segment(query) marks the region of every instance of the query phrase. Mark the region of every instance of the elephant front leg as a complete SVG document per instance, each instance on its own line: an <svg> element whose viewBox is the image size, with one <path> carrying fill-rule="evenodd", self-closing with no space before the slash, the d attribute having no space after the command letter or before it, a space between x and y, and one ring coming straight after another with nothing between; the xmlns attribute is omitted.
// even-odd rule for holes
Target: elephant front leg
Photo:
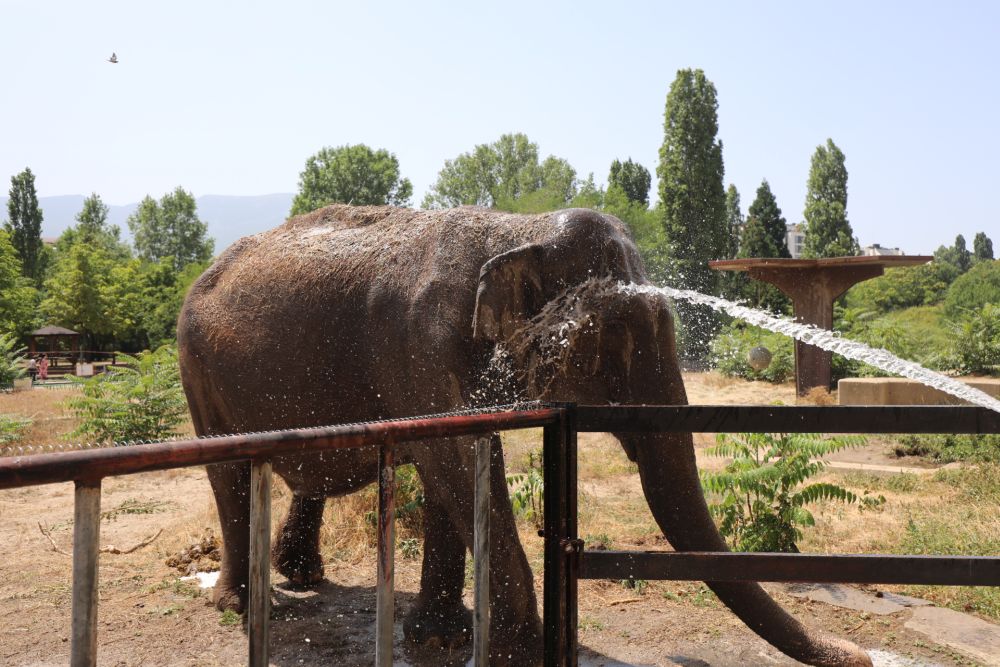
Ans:
<svg viewBox="0 0 1000 667"><path fill-rule="evenodd" d="M296 493L293 497L285 520L279 528L278 537L272 548L271 556L274 567L293 584L299 586L307 586L321 581L324 576L323 562L319 550L319 538L326 498L302 496Z"/></svg>
<svg viewBox="0 0 1000 667"><path fill-rule="evenodd" d="M404 620L404 635L409 641L434 647L456 647L471 639L472 623L471 612L462 604L462 593L465 576L466 546L461 534L456 530L445 508L427 494L423 511L424 541L420 591L416 603Z"/></svg>
<svg viewBox="0 0 1000 667"><path fill-rule="evenodd" d="M219 578L214 588L214 603L221 612L229 610L241 613L245 610L248 597L249 570L250 478L250 463L245 463L211 465L207 467L208 476L215 496L221 526L223 546Z"/></svg>

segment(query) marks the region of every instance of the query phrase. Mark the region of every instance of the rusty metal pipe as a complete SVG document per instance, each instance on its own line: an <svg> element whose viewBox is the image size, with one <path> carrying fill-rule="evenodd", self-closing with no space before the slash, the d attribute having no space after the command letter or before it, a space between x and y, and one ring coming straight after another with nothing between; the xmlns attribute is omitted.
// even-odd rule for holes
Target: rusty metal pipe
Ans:
<svg viewBox="0 0 1000 667"><path fill-rule="evenodd" d="M58 453L0 458L0 490L76 480L97 480L103 477L267 457L275 457L334 449L362 447L377 442L391 444L440 437L453 437L544 426L556 420L561 410L552 407L519 411L413 419L397 421L302 429L157 443L130 447L114 447Z"/></svg>

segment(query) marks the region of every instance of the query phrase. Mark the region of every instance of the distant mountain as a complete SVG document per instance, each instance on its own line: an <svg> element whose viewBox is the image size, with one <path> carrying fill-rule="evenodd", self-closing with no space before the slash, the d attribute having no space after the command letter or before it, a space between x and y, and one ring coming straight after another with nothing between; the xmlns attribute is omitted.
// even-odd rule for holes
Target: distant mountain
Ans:
<svg viewBox="0 0 1000 667"><path fill-rule="evenodd" d="M294 195L289 193L252 196L205 195L196 198L199 218L207 222L209 235L215 239L215 250L219 253L241 237L258 233L281 224L288 216ZM63 195L38 198L43 213L42 236L48 238L58 237L65 229L75 224L75 217L81 209L85 197L81 195ZM120 226L124 237L131 238L126 219L136 210L138 202L124 205L109 205L109 223ZM6 220L7 196L0 196L0 220Z"/></svg>

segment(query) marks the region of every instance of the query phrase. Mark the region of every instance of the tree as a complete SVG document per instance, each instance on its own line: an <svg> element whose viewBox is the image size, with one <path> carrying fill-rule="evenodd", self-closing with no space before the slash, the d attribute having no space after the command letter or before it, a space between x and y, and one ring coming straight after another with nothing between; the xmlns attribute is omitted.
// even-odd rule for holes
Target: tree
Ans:
<svg viewBox="0 0 1000 667"><path fill-rule="evenodd" d="M69 252L58 259L51 275L45 282L46 297L41 304L41 310L51 322L77 330L92 337L111 333L107 303L103 295L112 263L103 249L78 243L71 247Z"/></svg>
<svg viewBox="0 0 1000 667"><path fill-rule="evenodd" d="M10 235L6 230L0 229L0 334L10 333L23 334L34 328L36 307L38 299L38 294L31 281L22 275L21 261L10 239Z"/></svg>
<svg viewBox="0 0 1000 667"><path fill-rule="evenodd" d="M755 199L748 210L747 220L741 239L738 258L791 258L786 241L786 222L766 179L757 188ZM787 297L773 286L758 280L750 280L745 284L743 295L755 307L763 307L780 311L786 310L789 304Z"/></svg>
<svg viewBox="0 0 1000 667"><path fill-rule="evenodd" d="M11 237L11 241L21 260L23 275L33 280L36 284L40 283L43 273L43 243L41 237L41 224L43 220L43 212L39 209L35 184L35 178L29 167L11 178L11 186L9 192L7 229Z"/></svg>
<svg viewBox="0 0 1000 667"><path fill-rule="evenodd" d="M651 174L645 167L629 158L625 163L616 159L612 162L608 179L608 187L619 186L629 201L648 206L649 200L649 192L651 184Z"/></svg>
<svg viewBox="0 0 1000 667"><path fill-rule="evenodd" d="M741 231L744 224L744 217L741 210L740 196L735 184L730 184L726 191L725 210L726 208L726 227L728 232L727 241L727 251L725 255L727 258L735 257L739 249Z"/></svg>
<svg viewBox="0 0 1000 667"><path fill-rule="evenodd" d="M978 232L974 238L973 249L973 254L975 262L986 261L994 260L994 254L992 241L988 238L984 232Z"/></svg>
<svg viewBox="0 0 1000 667"><path fill-rule="evenodd" d="M787 230L786 221L783 217L766 178L757 189L755 199L748 211L746 230L748 235L754 227L754 238L745 240L741 245L739 252L740 257L791 258L786 242Z"/></svg>
<svg viewBox="0 0 1000 667"><path fill-rule="evenodd" d="M116 225L109 225L107 221L109 207L105 205L98 194L93 193L85 199L81 211L76 215L77 225L67 228L60 236L56 244L56 250L60 253L67 253L73 244L80 242L102 247L113 257L117 259L128 259L131 255L131 251L128 245L121 240L121 229Z"/></svg>
<svg viewBox="0 0 1000 667"><path fill-rule="evenodd" d="M147 195L140 203L136 211L128 219L128 224L133 233L135 245L140 257L153 262L172 256L175 269L179 270L187 264L206 261L213 255L214 241L207 237L207 224L197 217L197 205L193 196L178 186L174 192L165 195L157 202Z"/></svg>
<svg viewBox="0 0 1000 667"><path fill-rule="evenodd" d="M359 205L382 205L405 206L409 205L413 190L411 182L405 178L401 178L399 163L395 155L384 149L374 150L363 144L326 147L307 159L305 169L300 173L298 193L293 201L291 214L296 215L309 212L333 203L341 203Z"/></svg>
<svg viewBox="0 0 1000 667"><path fill-rule="evenodd" d="M960 275L968 271L972 264L972 253L970 253L963 235L959 234L956 238L953 246L940 246L934 253L935 261L945 263L954 267Z"/></svg>
<svg viewBox="0 0 1000 667"><path fill-rule="evenodd" d="M724 256L728 244L727 236L722 143L716 137L718 130L716 89L701 70L679 70L667 96L664 127L665 134L657 170L663 224L673 263L674 280L679 286L710 293L717 291L717 276L707 267L707 262ZM685 357L704 358L717 325L717 318L708 307L679 304L678 310L684 330Z"/></svg>
<svg viewBox="0 0 1000 667"><path fill-rule="evenodd" d="M858 255L860 250L847 217L847 185L848 175L845 164L845 156L832 140L828 139L825 146L818 146L812 157L808 182L804 215L806 223L804 257L817 258Z"/></svg>
<svg viewBox="0 0 1000 667"><path fill-rule="evenodd" d="M563 208L576 196L578 189L575 170L563 159L551 155L539 164L538 146L521 133L502 135L495 143L478 145L471 151L446 162L422 203L423 208L444 208L465 205L472 205L524 212L537 212Z"/></svg>

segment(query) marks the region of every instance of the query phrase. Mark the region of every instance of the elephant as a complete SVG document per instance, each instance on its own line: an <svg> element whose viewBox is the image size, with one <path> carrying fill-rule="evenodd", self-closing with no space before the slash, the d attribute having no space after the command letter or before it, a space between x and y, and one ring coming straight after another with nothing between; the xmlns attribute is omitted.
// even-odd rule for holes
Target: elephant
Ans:
<svg viewBox="0 0 1000 667"><path fill-rule="evenodd" d="M670 304L662 297L619 289L619 283L650 283L630 230L617 217L578 208L540 215L521 215L474 207L427 211L390 207L330 205L233 244L190 288L177 323L182 380L197 433L208 435L333 424L444 412L467 406L489 391L488 370L502 349L514 384L525 398L591 404L686 404L686 396L678 364ZM472 545L473 439L452 437L397 448L397 463L413 463L425 485L424 543L420 591L403 624L407 640L449 646L470 635L470 614L461 601L467 551ZM375 447L277 458L272 466L293 491L290 510L278 529L271 556L275 569L295 584L310 585L324 576L318 538L326 498L353 492L376 480L377 460ZM540 662L541 629L531 571L519 539L504 477L502 448L494 435L491 460L491 664L528 665ZM658 525L675 550L720 551L728 549L709 514L700 486L690 434L614 434L638 468L643 492ZM754 583L708 583L721 600L756 633L789 656L812 665L872 665L866 653L852 643L805 628ZM242 611L246 606L248 574L249 463L209 465L208 475L218 507L224 547L214 599L218 609Z"/></svg>

